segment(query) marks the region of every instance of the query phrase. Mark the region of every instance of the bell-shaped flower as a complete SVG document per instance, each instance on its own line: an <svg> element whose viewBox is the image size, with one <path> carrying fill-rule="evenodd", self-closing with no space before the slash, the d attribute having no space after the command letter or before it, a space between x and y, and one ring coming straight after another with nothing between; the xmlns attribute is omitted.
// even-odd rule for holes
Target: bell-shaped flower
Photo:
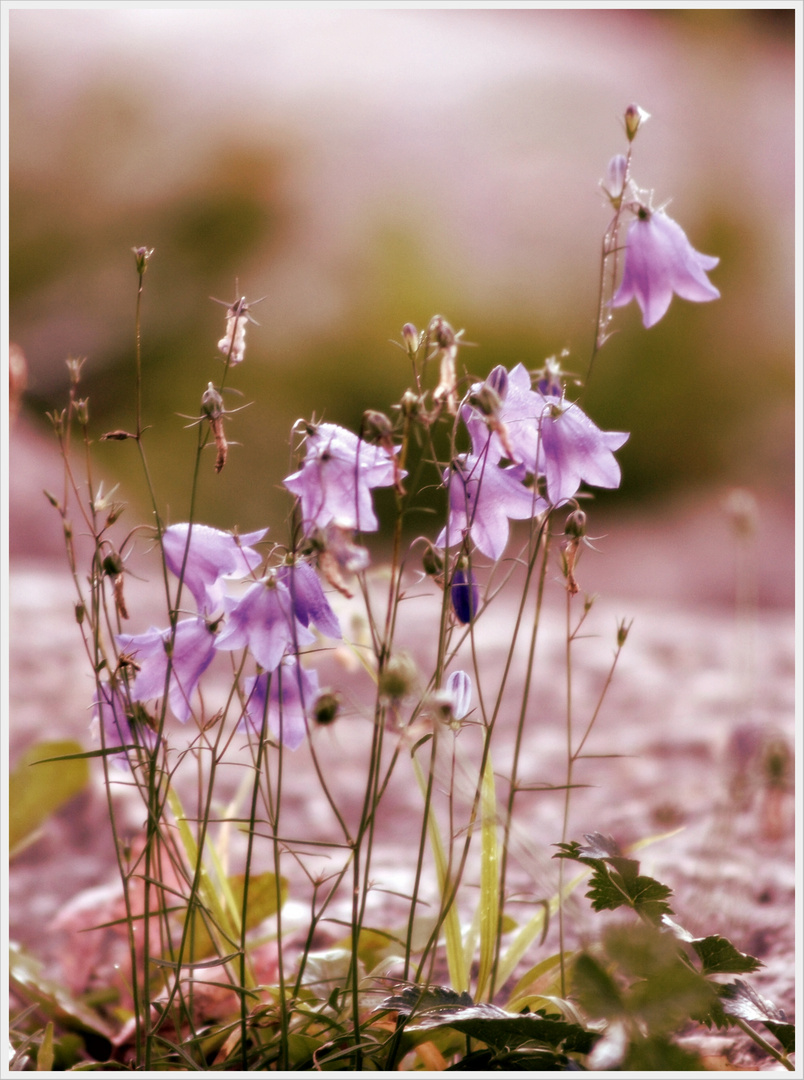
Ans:
<svg viewBox="0 0 804 1080"><path fill-rule="evenodd" d="M496 463L505 458L517 464L524 464L529 472L535 474L539 471L540 455L540 419L545 407L544 399L531 389L531 375L521 362L508 373L501 365L492 371L485 382L473 385L470 397L482 402L484 386L494 391L500 406L484 416L484 409L472 404L464 406L462 415L471 437L474 456L486 455L489 462Z"/></svg>
<svg viewBox="0 0 804 1080"><path fill-rule="evenodd" d="M264 672L245 681L246 704L245 715L239 726L245 728L245 718L257 735L262 731L264 716L274 737L291 750L295 750L304 739L307 729L306 717L316 701L319 691L318 674L313 670L307 671L293 660L285 660L273 673Z"/></svg>
<svg viewBox="0 0 804 1080"><path fill-rule="evenodd" d="M373 509L371 488L393 486L402 475L395 465L394 457L382 446L369 444L345 429L333 424L323 423L310 428L307 433L305 458L300 469L284 480L284 486L300 499L304 534L309 535L315 528L324 529L332 523L340 528L374 532L379 524Z"/></svg>
<svg viewBox="0 0 804 1080"><path fill-rule="evenodd" d="M311 621L321 633L331 638L342 639L342 632L338 619L327 600L318 576L309 563L298 561L297 562L279 567L276 572L277 580L288 588L291 596L293 609L296 617L303 626L308 627Z"/></svg>
<svg viewBox="0 0 804 1080"><path fill-rule="evenodd" d="M315 641L315 635L297 620L294 614L292 598L288 588L272 575L251 586L243 596L237 599L227 597L225 601L226 623L215 639L215 648L229 651L247 647L259 664L267 671L275 671L286 652L296 652L298 647Z"/></svg>
<svg viewBox="0 0 804 1080"><path fill-rule="evenodd" d="M264 529L238 536L200 524L181 523L165 528L162 539L165 560L170 571L178 577L184 564L184 581L196 601L199 612L210 615L221 612L224 605L224 578L244 578L255 572L262 562L262 556L250 546L263 538L268 530Z"/></svg>
<svg viewBox="0 0 804 1080"><path fill-rule="evenodd" d="M203 618L191 618L177 623L172 649L172 661L168 697L171 710L180 721L185 722L191 714L190 700L202 675L215 656L215 638ZM131 700L146 701L162 697L165 692L171 636L171 629L161 630L152 627L147 633L139 635L117 635L116 640L119 651L133 658L140 668L131 689Z"/></svg>
<svg viewBox="0 0 804 1080"><path fill-rule="evenodd" d="M634 221L628 226L624 270L621 285L610 303L614 307L621 307L636 299L642 311L644 327L648 328L656 324L667 311L674 293L689 301L704 302L719 298L720 293L709 281L707 275L719 262L718 257L706 256L694 250L681 227L661 210L655 211L642 207Z"/></svg>
<svg viewBox="0 0 804 1080"><path fill-rule="evenodd" d="M541 423L541 432L543 456L543 469L548 500L555 507L574 497L582 481L597 487L614 488L619 486L621 475L620 467L612 451L619 449L628 439L628 434L619 432L602 432L576 404L550 397L549 404Z"/></svg>
<svg viewBox="0 0 804 1080"><path fill-rule="evenodd" d="M436 540L436 547L450 547L463 541L468 531L476 546L482 553L495 560L503 555L509 536L509 519L521 520L530 518L546 509L547 504L509 470L487 462L486 456L460 455L442 475L449 492L448 524Z"/></svg>
<svg viewBox="0 0 804 1080"><path fill-rule="evenodd" d="M107 682L99 685L98 692L93 702L93 716L91 727L93 738L98 739L102 733L104 747L108 749L120 747L120 752L112 756L112 762L124 770L131 770L126 749L142 744L152 749L156 742L156 733L146 726L139 726L135 735L130 715L131 707L128 703L120 685L113 686Z"/></svg>

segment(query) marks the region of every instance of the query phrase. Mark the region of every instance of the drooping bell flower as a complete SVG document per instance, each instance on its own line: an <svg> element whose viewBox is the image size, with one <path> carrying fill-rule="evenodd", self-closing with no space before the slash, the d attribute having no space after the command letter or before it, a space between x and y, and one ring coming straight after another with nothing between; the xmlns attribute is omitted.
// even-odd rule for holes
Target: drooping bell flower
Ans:
<svg viewBox="0 0 804 1080"><path fill-rule="evenodd" d="M212 615L222 612L224 604L224 582L226 578L238 579L250 576L261 564L262 556L250 546L263 538L268 530L264 529L239 536L199 524L180 523L165 529L161 539L166 563L171 572L179 577L184 563L184 582L192 594L201 613ZM189 534L190 543L185 562Z"/></svg>
<svg viewBox="0 0 804 1080"><path fill-rule="evenodd" d="M543 469L548 500L554 506L559 506L574 497L583 481L591 485L604 488L616 488L620 485L621 471L613 452L621 447L629 437L627 433L601 431L586 415L577 404L555 398L548 398L549 405L541 421L541 434L543 457Z"/></svg>
<svg viewBox="0 0 804 1080"><path fill-rule="evenodd" d="M252 585L243 596L237 599L227 597L225 601L226 623L215 639L215 648L229 651L247 647L259 664L267 671L275 671L286 653L296 651L299 646L314 643L315 635L295 618L291 595L287 587L272 575Z"/></svg>
<svg viewBox="0 0 804 1080"><path fill-rule="evenodd" d="M291 750L297 749L304 739L307 729L306 717L316 702L319 692L318 676L315 670L307 670L293 660L287 659L272 673L264 672L245 681L246 704L245 715L239 726L245 728L245 719L258 735L262 730L264 715L269 729L275 737Z"/></svg>
<svg viewBox="0 0 804 1080"><path fill-rule="evenodd" d="M509 519L520 520L530 519L547 508L547 504L508 469L489 464L485 456L459 455L442 475L449 492L448 523L435 542L437 547L449 547L464 541L467 531L479 551L496 561L502 556L509 538Z"/></svg>
<svg viewBox="0 0 804 1080"><path fill-rule="evenodd" d="M177 622L172 650L172 662L168 695L170 709L179 721L185 722L191 714L191 698L203 673L215 656L215 638L203 618L193 618ZM129 694L132 701L146 701L163 697L165 690L171 635L170 628L162 630L153 627L142 635L118 635L115 639L120 652L134 658L140 668Z"/></svg>
<svg viewBox="0 0 804 1080"><path fill-rule="evenodd" d="M622 307L635 298L642 311L644 327L649 328L656 324L667 311L674 293L686 300L704 302L719 298L720 293L708 280L707 273L719 264L719 258L701 254L693 248L681 227L661 210L654 211L640 206L636 219L628 227L626 244L625 263L622 282L611 302L612 307Z"/></svg>
<svg viewBox="0 0 804 1080"><path fill-rule="evenodd" d="M315 571L309 563L299 561L279 567L276 572L277 580L288 588L291 596L295 616L305 628L312 622L321 633L331 638L342 639L342 632L338 619L326 598L320 581Z"/></svg>
<svg viewBox="0 0 804 1080"><path fill-rule="evenodd" d="M367 443L349 431L334 424L324 423L310 426L307 431L305 456L301 468L283 481L285 487L300 498L304 534L309 535L317 528L323 530L331 523L343 529L374 532L379 526L372 504L371 488L395 485L401 475L396 467L392 456L384 447Z"/></svg>

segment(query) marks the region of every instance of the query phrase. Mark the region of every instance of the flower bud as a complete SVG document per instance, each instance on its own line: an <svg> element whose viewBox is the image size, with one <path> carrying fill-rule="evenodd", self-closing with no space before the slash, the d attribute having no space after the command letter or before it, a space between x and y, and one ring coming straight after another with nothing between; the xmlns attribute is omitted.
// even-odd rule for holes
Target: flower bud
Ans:
<svg viewBox="0 0 804 1080"><path fill-rule="evenodd" d="M75 616L77 624L82 626L86 611L84 604L79 602L75 604Z"/></svg>
<svg viewBox="0 0 804 1080"><path fill-rule="evenodd" d="M420 398L411 390L406 390L400 401L400 410L403 416L407 417L412 419L419 415L422 410L422 403Z"/></svg>
<svg viewBox="0 0 804 1080"><path fill-rule="evenodd" d="M217 419L222 415L224 410L222 397L210 381L207 388L202 395L201 404L201 408L202 414L212 419Z"/></svg>
<svg viewBox="0 0 804 1080"><path fill-rule="evenodd" d="M430 543L428 543L422 557L422 565L425 573L430 577L438 577L443 573L444 565L443 558L438 550Z"/></svg>
<svg viewBox="0 0 804 1080"><path fill-rule="evenodd" d="M393 430L391 422L385 414L376 410L366 410L363 415L362 428L362 437L367 443L382 445L387 445L392 443Z"/></svg>
<svg viewBox="0 0 804 1080"><path fill-rule="evenodd" d="M470 677L463 671L455 671L449 677L446 684L446 690L450 697L453 717L457 720L461 720L466 716L470 709L472 697L472 686Z"/></svg>
<svg viewBox="0 0 804 1080"><path fill-rule="evenodd" d="M499 393L487 382L480 385L477 391L471 394L469 399L469 403L480 411L484 416L491 417L496 417L499 413L502 403Z"/></svg>
<svg viewBox="0 0 804 1080"><path fill-rule="evenodd" d="M342 705L342 697L339 693L331 691L322 691L317 697L312 707L310 715L314 722L320 725L327 725L334 721Z"/></svg>
<svg viewBox="0 0 804 1080"><path fill-rule="evenodd" d="M60 509L60 504L57 498L50 492L46 489L43 489L43 493L48 500L55 509Z"/></svg>
<svg viewBox="0 0 804 1080"><path fill-rule="evenodd" d="M497 365L490 373L484 384L496 393L500 401L504 401L507 395L509 378L507 369L501 365Z"/></svg>
<svg viewBox="0 0 804 1080"><path fill-rule="evenodd" d="M418 350L420 341L419 334L415 326L411 323L405 323L402 329L402 338L409 355L414 356Z"/></svg>
<svg viewBox="0 0 804 1080"><path fill-rule="evenodd" d="M587 516L584 511L577 509L568 515L565 524L564 535L576 539L580 539L586 535Z"/></svg>
<svg viewBox="0 0 804 1080"><path fill-rule="evenodd" d="M86 426L88 423L88 399L78 399L75 403L76 416L79 422L82 426Z"/></svg>
<svg viewBox="0 0 804 1080"><path fill-rule="evenodd" d="M146 271L148 262L154 252L154 250L143 246L131 249L135 256L137 271L139 275L143 275Z"/></svg>
<svg viewBox="0 0 804 1080"><path fill-rule="evenodd" d="M123 572L123 563L121 557L116 551L112 551L104 558L101 565L105 575L110 576L117 576Z"/></svg>
<svg viewBox="0 0 804 1080"><path fill-rule="evenodd" d="M457 335L449 323L441 315L436 315L431 320L429 327L429 333L431 338L438 348L444 350L450 349L456 345Z"/></svg>
<svg viewBox="0 0 804 1080"><path fill-rule="evenodd" d="M639 105L631 103L627 108L625 114L625 127L628 140L632 142L636 136L640 126L650 118L650 114L645 111Z"/></svg>
<svg viewBox="0 0 804 1080"><path fill-rule="evenodd" d="M466 567L460 565L454 572L451 588L451 600L454 612L458 620L465 625L472 622L477 612L479 604L479 593L475 577L472 571Z"/></svg>
<svg viewBox="0 0 804 1080"><path fill-rule="evenodd" d="M618 626L617 631L617 644L619 648L623 647L626 641L632 624L631 622L627 623L623 620Z"/></svg>
<svg viewBox="0 0 804 1080"><path fill-rule="evenodd" d="M393 702L399 702L412 693L416 685L418 673L414 660L406 653L400 652L390 658L379 678L379 684L378 688L381 696Z"/></svg>
<svg viewBox="0 0 804 1080"><path fill-rule="evenodd" d="M601 184L615 210L621 205L626 186L628 171L628 163L625 155L617 154L609 161L606 172L606 180Z"/></svg>

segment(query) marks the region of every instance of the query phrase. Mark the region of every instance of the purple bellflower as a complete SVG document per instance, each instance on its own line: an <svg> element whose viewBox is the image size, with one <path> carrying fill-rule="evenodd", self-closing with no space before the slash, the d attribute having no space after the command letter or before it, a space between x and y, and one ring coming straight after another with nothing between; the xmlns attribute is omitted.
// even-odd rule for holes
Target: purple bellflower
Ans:
<svg viewBox="0 0 804 1080"><path fill-rule="evenodd" d="M191 618L177 623L174 644L168 698L171 710L180 721L186 722L191 714L190 699L202 675L216 654L214 636L202 618ZM153 627L142 635L117 635L116 640L119 651L133 657L141 667L131 689L131 701L146 701L162 697L165 691L168 660L167 648L171 638L171 629L159 630Z"/></svg>
<svg viewBox="0 0 804 1080"><path fill-rule="evenodd" d="M307 645L315 641L315 635L295 618L291 595L287 587L272 575L252 585L240 599L229 598L225 599L226 625L218 634L214 644L216 648L229 651L248 647L256 660L265 670L271 672L276 669L287 652L295 652L300 645Z"/></svg>
<svg viewBox="0 0 804 1080"><path fill-rule="evenodd" d="M179 577L184 562L184 581L196 601L199 612L209 615L220 613L224 606L223 579L228 578L243 578L253 573L261 564L262 556L249 546L261 540L268 530L266 529L236 537L231 533L221 531L205 525L195 524L182 523L168 527L163 534L162 541L166 564L172 573ZM188 534L190 545L185 564Z"/></svg>
<svg viewBox="0 0 804 1080"><path fill-rule="evenodd" d="M461 454L443 474L443 481L449 492L449 508L447 525L436 540L436 547L450 547L463 541L467 532L482 553L495 560L503 555L509 536L509 518L517 520L529 519L547 509L547 504L531 489L525 486L510 469L503 469L487 462L486 458Z"/></svg>
<svg viewBox="0 0 804 1080"><path fill-rule="evenodd" d="M489 462L495 464L505 457L516 464L525 464L530 473L537 474L540 470L540 419L545 407L544 399L531 389L531 375L521 363L508 372L500 365L492 371L484 383L475 384L472 388L472 395L480 395L484 387L490 387L498 397L500 405L495 416L488 418L476 407L465 405L461 413L472 438L473 453L477 456L486 455Z"/></svg>
<svg viewBox="0 0 804 1080"><path fill-rule="evenodd" d="M718 299L721 293L709 282L706 272L717 266L719 259L695 251L681 227L661 210L654 211L641 207L636 218L628 227L624 270L622 282L611 302L612 307L622 307L635 297L642 311L644 327L650 328L662 318L668 309L673 293L689 301L702 302Z"/></svg>
<svg viewBox="0 0 804 1080"><path fill-rule="evenodd" d="M383 447L367 443L349 431L334 424L322 423L308 429L305 458L300 469L284 480L284 486L300 498L304 533L308 536L315 528L324 529L331 523L341 528L363 531L375 531L379 524L373 510L371 488L392 486L400 477L392 455Z"/></svg>
<svg viewBox="0 0 804 1080"><path fill-rule="evenodd" d="M126 698L119 685L113 687L110 683L101 683L93 704L94 713L91 728L94 738L100 738L101 727L103 732L103 744L107 749L115 747L128 747L143 743L151 750L155 744L157 736L151 729L143 726L138 728L139 738L136 737L133 731ZM123 751L112 756L112 761L123 770L130 770L127 752Z"/></svg>
<svg viewBox="0 0 804 1080"><path fill-rule="evenodd" d="M271 674L264 672L256 677L245 680L245 689L247 700L244 718L238 728L245 729L245 718L257 734L261 733L267 704L267 724L274 736L291 750L296 750L304 739L307 729L306 717L316 700L319 690L318 676L314 670L307 671L294 661L286 660ZM267 684L270 676L270 690Z"/></svg>
<svg viewBox="0 0 804 1080"><path fill-rule="evenodd" d="M299 561L292 564L279 567L276 572L277 581L286 586L291 594L294 613L301 624L306 627L312 622L320 632L330 638L342 639L342 632L339 622L324 594L319 578L309 563Z"/></svg>
<svg viewBox="0 0 804 1080"><path fill-rule="evenodd" d="M543 470L549 502L554 506L559 506L574 497L582 481L597 487L614 488L619 486L621 475L620 467L612 451L619 449L628 439L628 434L619 432L602 432L576 404L550 396L541 424Z"/></svg>

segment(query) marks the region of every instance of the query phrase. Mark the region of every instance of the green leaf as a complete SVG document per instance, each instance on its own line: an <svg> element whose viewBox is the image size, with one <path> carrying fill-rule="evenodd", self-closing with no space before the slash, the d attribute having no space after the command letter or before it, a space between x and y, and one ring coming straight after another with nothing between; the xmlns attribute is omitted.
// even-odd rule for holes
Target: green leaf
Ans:
<svg viewBox="0 0 804 1080"><path fill-rule="evenodd" d="M85 788L89 779L88 765L82 754L80 744L72 740L38 742L24 754L9 777L9 844L12 855L29 839L49 816ZM70 760L40 762L44 758L53 758L79 754Z"/></svg>
<svg viewBox="0 0 804 1080"><path fill-rule="evenodd" d="M594 833L585 835L587 846L582 848L577 842L556 845L561 849L554 857L571 859L582 862L593 869L589 890L585 895L591 900L594 911L615 910L625 905L654 924L658 924L663 915L672 914L672 909L666 901L673 892L670 888L650 877L639 874L639 861L623 856L614 840L601 834Z"/></svg>
<svg viewBox="0 0 804 1080"><path fill-rule="evenodd" d="M474 1004L468 994L457 994L447 987L418 987L414 986L388 998L382 1004L382 1009L393 1009L412 1018L415 1022L406 1025L406 1032L413 1032L447 1026L498 1050L536 1043L555 1050L561 1048L568 1052L588 1053L598 1037L597 1033L587 1031L582 1027L535 1013L520 1014L507 1012L493 1005L484 1003Z"/></svg>
<svg viewBox="0 0 804 1080"><path fill-rule="evenodd" d="M768 1020L764 1022L766 1027L777 1039L787 1054L795 1053L795 1029L794 1025L786 1023L780 1023Z"/></svg>
<svg viewBox="0 0 804 1080"><path fill-rule="evenodd" d="M486 760L482 783L481 812L481 847L482 851L479 914L480 944L477 983L477 996L482 997L491 973L496 948L499 917L499 848L497 832L497 811L494 778L490 754Z"/></svg>
<svg viewBox="0 0 804 1080"><path fill-rule="evenodd" d="M44 1071L48 1072L52 1070L54 1060L53 1037L53 1022L49 1021L46 1026L43 1038L37 1054L36 1065L36 1071Z"/></svg>
<svg viewBox="0 0 804 1080"><path fill-rule="evenodd" d="M252 929L275 914L279 907L285 904L288 890L287 878L280 877L278 888L276 876L269 871L261 874L251 875L249 881L246 929ZM193 913L193 923L188 936L189 946L185 952L184 964L198 966L198 962L215 953L217 947L208 929L201 911L196 907ZM245 881L245 874L229 876L227 880L239 913L242 907ZM186 917L187 908L182 908L178 916L183 922Z"/></svg>
<svg viewBox="0 0 804 1080"><path fill-rule="evenodd" d="M622 1016L625 1011L625 1005L618 985L598 962L586 953L582 953L576 959L572 969L572 978L574 994L581 1006L588 1015L595 1018L612 1019Z"/></svg>
<svg viewBox="0 0 804 1080"><path fill-rule="evenodd" d="M29 956L13 943L9 943L9 956L10 987L21 1002L32 1002L49 1018L57 1022L61 1028L96 1035L111 1042L114 1036L112 1028L92 1009L80 1000L73 997L61 983L47 979L42 973L42 966L39 961Z"/></svg>
<svg viewBox="0 0 804 1080"><path fill-rule="evenodd" d="M729 940L717 935L713 935L702 939L693 939L691 945L702 961L702 973L706 975L717 973L743 974L752 972L763 966L762 962L754 957L737 950Z"/></svg>
<svg viewBox="0 0 804 1080"><path fill-rule="evenodd" d="M662 1037L635 1040L631 1042L622 1070L644 1075L651 1072L660 1072L664 1073L680 1071L700 1071L703 1067L702 1060L695 1054Z"/></svg>

